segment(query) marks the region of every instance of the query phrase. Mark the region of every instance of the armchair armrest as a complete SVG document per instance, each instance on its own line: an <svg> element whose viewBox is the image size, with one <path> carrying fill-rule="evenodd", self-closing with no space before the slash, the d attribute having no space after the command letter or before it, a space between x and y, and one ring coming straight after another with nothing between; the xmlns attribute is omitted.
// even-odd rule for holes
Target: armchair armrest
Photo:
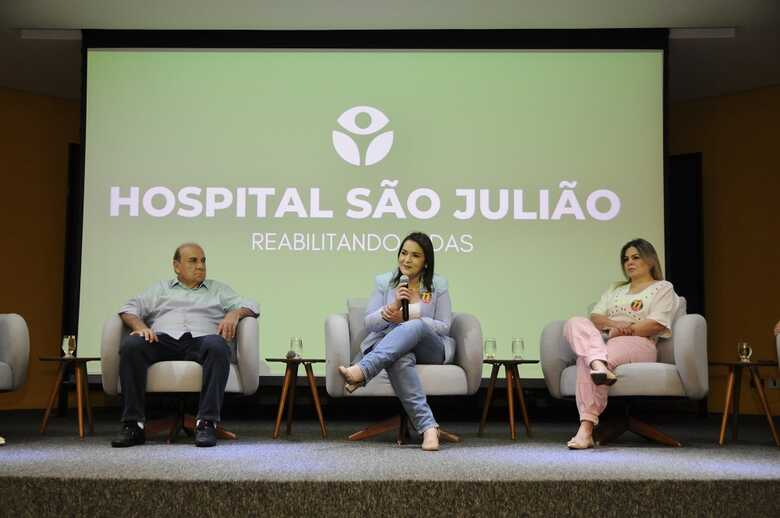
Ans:
<svg viewBox="0 0 780 518"><path fill-rule="evenodd" d="M13 375L12 384L12 389L16 389L23 385L26 380L29 361L29 334L28 327L25 320L19 314L5 314L0 316L0 342L6 346L0 347L0 360L10 366Z"/></svg>
<svg viewBox="0 0 780 518"><path fill-rule="evenodd" d="M102 381L104 392L110 395L114 395L118 394L119 369L119 350L124 332L124 325L121 319L118 315L114 314L104 322L101 338L101 363Z"/></svg>
<svg viewBox="0 0 780 518"><path fill-rule="evenodd" d="M343 397L346 395L344 389L344 382L338 371L338 366L342 365L347 366L351 363L350 352L350 340L347 314L331 314L326 318L325 325L326 378L326 390L331 397Z"/></svg>
<svg viewBox="0 0 780 518"><path fill-rule="evenodd" d="M699 314L689 314L678 317L673 326L673 342L674 360L687 395L690 399L701 399L707 395L709 389L708 366L706 320Z"/></svg>
<svg viewBox="0 0 780 518"><path fill-rule="evenodd" d="M236 333L237 368L240 375L242 390L244 395L252 395L257 391L259 384L260 354L259 337L258 331L259 327L258 319L253 317L244 317L239 322Z"/></svg>
<svg viewBox="0 0 780 518"><path fill-rule="evenodd" d="M468 394L474 394L479 389L482 377L483 359L483 344L481 326L480 322L475 316L465 313L454 313L450 328L450 335L455 341L455 363L465 370L466 375Z"/></svg>
<svg viewBox="0 0 780 518"><path fill-rule="evenodd" d="M545 382L551 395L556 398L562 398L560 382L563 370L576 362L576 356L564 336L563 332L565 321L559 320L547 324L543 330L540 339L540 358Z"/></svg>

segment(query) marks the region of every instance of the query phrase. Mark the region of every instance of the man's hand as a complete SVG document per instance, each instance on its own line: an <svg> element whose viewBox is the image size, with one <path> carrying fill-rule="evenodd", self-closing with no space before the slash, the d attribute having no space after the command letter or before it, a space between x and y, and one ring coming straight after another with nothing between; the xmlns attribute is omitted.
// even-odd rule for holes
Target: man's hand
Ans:
<svg viewBox="0 0 780 518"><path fill-rule="evenodd" d="M383 319L392 323L399 324L403 322L403 318L401 309L397 308L392 305L387 305L382 308L381 315Z"/></svg>
<svg viewBox="0 0 780 518"><path fill-rule="evenodd" d="M229 312L219 324L217 330L219 335L223 337L226 341L230 341L235 338L237 326L241 316L241 310L235 310Z"/></svg>
<svg viewBox="0 0 780 518"><path fill-rule="evenodd" d="M153 330L149 328L145 322L137 316L131 313L121 313L119 315L124 324L133 331L129 334L132 336L142 336L148 343L158 342L158 338Z"/></svg>
<svg viewBox="0 0 780 518"><path fill-rule="evenodd" d="M148 342L152 343L159 341L154 331L146 326L146 328L135 330L130 333L131 336L141 336Z"/></svg>

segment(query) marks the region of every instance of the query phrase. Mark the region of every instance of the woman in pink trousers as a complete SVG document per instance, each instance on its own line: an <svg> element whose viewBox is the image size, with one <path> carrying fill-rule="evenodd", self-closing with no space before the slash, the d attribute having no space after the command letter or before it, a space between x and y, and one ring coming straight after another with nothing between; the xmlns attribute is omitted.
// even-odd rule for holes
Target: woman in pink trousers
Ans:
<svg viewBox="0 0 780 518"><path fill-rule="evenodd" d="M655 362L657 358L656 342L659 337L670 337L672 320L679 307L679 298L674 292L672 284L664 280L658 256L652 244L643 239L634 239L623 246L620 253L620 260L626 280L607 290L592 310L590 318L574 317L567 321L564 328L564 335L577 356L576 401L580 420L579 430L566 444L571 449L584 449L594 447L593 429L607 404L609 386L619 380L613 371L621 364L640 362Z"/></svg>

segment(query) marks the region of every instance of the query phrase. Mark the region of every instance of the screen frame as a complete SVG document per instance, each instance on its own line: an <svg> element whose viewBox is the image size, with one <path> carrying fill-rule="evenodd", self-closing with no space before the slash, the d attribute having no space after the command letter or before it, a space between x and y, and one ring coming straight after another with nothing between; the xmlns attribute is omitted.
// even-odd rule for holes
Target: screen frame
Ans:
<svg viewBox="0 0 780 518"><path fill-rule="evenodd" d="M106 30L86 29L82 31L81 158L72 182L68 205L69 216L66 238L65 284L63 292L63 305L76 304L72 311L63 311L62 334L76 334L78 329L81 276L81 247L83 232L83 214L86 146L87 58L89 49L257 49L357 50L482 50L656 50L662 52L662 133L662 162L663 166L665 265L667 272L673 253L669 246L668 172L668 72L669 30L661 28L618 29L474 29L392 30Z"/></svg>

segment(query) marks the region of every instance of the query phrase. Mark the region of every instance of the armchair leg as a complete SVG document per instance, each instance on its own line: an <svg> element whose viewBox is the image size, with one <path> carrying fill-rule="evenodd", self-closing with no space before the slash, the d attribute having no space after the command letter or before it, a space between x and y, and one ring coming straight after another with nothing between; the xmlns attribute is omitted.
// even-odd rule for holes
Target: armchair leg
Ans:
<svg viewBox="0 0 780 518"><path fill-rule="evenodd" d="M410 440L409 431L409 423L408 418L404 412L392 418L375 424L351 434L348 438L353 441L365 440L396 429L396 440L399 445L406 444ZM456 443L461 442L461 438L457 435L439 428L440 440L445 442Z"/></svg>
<svg viewBox="0 0 780 518"><path fill-rule="evenodd" d="M179 398L177 412L177 414L173 422L173 426L170 428L167 443L172 444L175 440L179 433L184 427L184 421L186 417L185 413L184 400L183 398Z"/></svg>
<svg viewBox="0 0 780 518"><path fill-rule="evenodd" d="M596 441L601 446L605 445L618 439L625 431L630 431L651 441L674 447L681 447L682 444L670 436L661 432L648 424L633 417L627 416L622 418L604 420L598 427Z"/></svg>
<svg viewBox="0 0 780 518"><path fill-rule="evenodd" d="M600 423L594 430L594 439L597 445L602 446L615 441L624 433L628 430L627 417L617 417L608 419L602 418Z"/></svg>
<svg viewBox="0 0 780 518"><path fill-rule="evenodd" d="M439 434L442 441L453 443L457 443L461 442L461 438L457 435L439 428Z"/></svg>
<svg viewBox="0 0 780 518"><path fill-rule="evenodd" d="M409 421L408 417L405 412L400 415L400 423L398 428L397 437L397 444L400 445L406 444L409 440Z"/></svg>
<svg viewBox="0 0 780 518"><path fill-rule="evenodd" d="M182 427L188 435L193 436L196 424L196 420L194 416L190 415L184 415ZM216 427L216 432L217 438L222 439L233 440L237 439L237 434L234 433L227 430L219 423Z"/></svg>
<svg viewBox="0 0 780 518"><path fill-rule="evenodd" d="M169 430L167 442L168 444L172 444L183 428L183 417L178 417L173 420L172 425Z"/></svg>
<svg viewBox="0 0 780 518"><path fill-rule="evenodd" d="M144 428L146 435L155 435L166 431L170 434L170 430L176 426L175 422L178 418L167 418L163 419L157 419L146 422Z"/></svg>
<svg viewBox="0 0 780 518"><path fill-rule="evenodd" d="M167 443L171 444L175 441L180 432L183 431L190 437L194 436L194 432L196 425L196 420L194 416L184 413L184 401L180 399L177 417L153 420L146 423L145 428L146 435L155 435L166 431L168 435ZM216 428L216 432L217 438L232 440L237 439L237 435L227 430L219 423Z"/></svg>
<svg viewBox="0 0 780 518"><path fill-rule="evenodd" d="M628 417L628 429L633 432L649 440L673 447L681 447L682 444L670 436L661 432L660 431L641 421L632 417Z"/></svg>
<svg viewBox="0 0 780 518"><path fill-rule="evenodd" d="M367 439L384 433L399 428L401 424L401 416L400 414L392 418L370 426L364 429L354 433L349 436L349 440L357 441Z"/></svg>

